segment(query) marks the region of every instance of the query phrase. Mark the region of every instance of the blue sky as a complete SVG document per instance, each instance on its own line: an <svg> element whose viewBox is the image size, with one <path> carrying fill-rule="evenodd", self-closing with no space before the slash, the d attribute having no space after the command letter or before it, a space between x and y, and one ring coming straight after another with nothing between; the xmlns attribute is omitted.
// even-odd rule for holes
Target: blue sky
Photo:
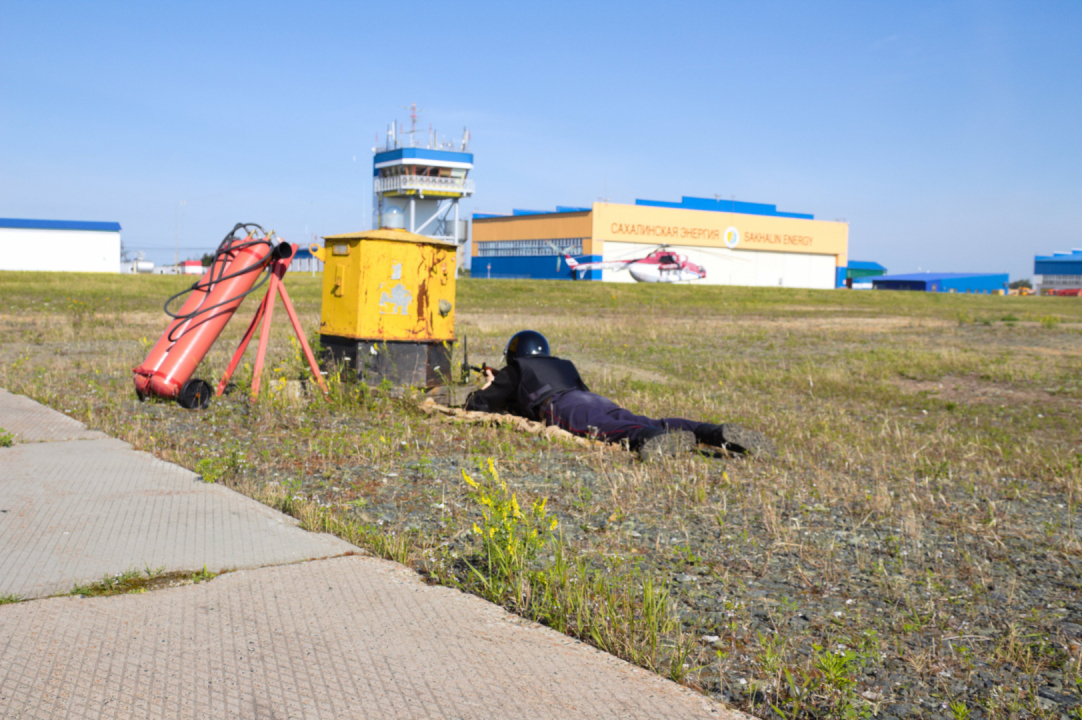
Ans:
<svg viewBox="0 0 1082 720"><path fill-rule="evenodd" d="M0 217L121 221L124 242L158 262L171 262L177 225L182 259L213 247L236 221L256 221L294 241L367 227L371 212L371 147L392 119L406 120L411 101L421 108L421 124L452 138L471 128L477 192L464 208L488 213L566 205L719 195L850 222L850 258L880 261L892 271L1009 271L1014 278L1031 275L1033 255L1082 246L1082 2L485 3L233 2L202 3L0 2Z"/></svg>

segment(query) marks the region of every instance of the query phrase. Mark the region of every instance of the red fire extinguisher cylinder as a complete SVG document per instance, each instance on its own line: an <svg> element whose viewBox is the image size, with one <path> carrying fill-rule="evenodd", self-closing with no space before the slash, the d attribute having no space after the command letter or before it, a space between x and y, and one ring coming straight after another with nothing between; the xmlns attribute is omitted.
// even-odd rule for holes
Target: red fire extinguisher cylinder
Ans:
<svg viewBox="0 0 1082 720"><path fill-rule="evenodd" d="M175 399L186 408L205 408L210 401L211 389L205 381L191 377L239 306L270 262L280 257L289 258L292 254L292 247L284 242L274 246L266 234L255 238L254 231L242 239L231 235L219 247L214 262L198 283L192 286L191 293L172 322L141 365L134 369L134 381L137 393L142 398L151 395L168 399Z"/></svg>

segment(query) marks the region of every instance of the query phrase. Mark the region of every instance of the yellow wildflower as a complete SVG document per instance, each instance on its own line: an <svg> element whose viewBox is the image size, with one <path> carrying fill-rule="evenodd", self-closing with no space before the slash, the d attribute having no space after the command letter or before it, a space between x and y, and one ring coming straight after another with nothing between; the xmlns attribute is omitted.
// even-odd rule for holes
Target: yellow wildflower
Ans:
<svg viewBox="0 0 1082 720"><path fill-rule="evenodd" d="M472 488L477 488L478 484L468 475L463 468L462 473L465 482Z"/></svg>

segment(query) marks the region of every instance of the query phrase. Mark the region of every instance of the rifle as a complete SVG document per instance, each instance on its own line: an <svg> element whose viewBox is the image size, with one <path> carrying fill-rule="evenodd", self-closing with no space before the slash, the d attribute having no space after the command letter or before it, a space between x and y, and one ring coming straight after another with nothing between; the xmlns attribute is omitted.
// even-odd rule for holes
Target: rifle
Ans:
<svg viewBox="0 0 1082 720"><path fill-rule="evenodd" d="M462 385L470 383L470 372L472 371L484 375L490 370L494 373L498 371L484 362L479 366L473 365L469 363L468 352L468 336L463 336L463 360L460 367Z"/></svg>

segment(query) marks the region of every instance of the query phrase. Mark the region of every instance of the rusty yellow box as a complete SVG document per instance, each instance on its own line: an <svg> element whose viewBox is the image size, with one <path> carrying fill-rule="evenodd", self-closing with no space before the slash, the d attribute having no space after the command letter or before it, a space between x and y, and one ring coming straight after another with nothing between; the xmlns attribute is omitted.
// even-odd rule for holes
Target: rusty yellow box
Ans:
<svg viewBox="0 0 1082 720"><path fill-rule="evenodd" d="M372 384L388 380L395 385L432 387L446 383L451 376L450 349L454 339L456 245L397 229L382 229L324 237L324 248L313 247L313 253L324 262L320 332L323 348L335 359L356 369L359 376Z"/></svg>

